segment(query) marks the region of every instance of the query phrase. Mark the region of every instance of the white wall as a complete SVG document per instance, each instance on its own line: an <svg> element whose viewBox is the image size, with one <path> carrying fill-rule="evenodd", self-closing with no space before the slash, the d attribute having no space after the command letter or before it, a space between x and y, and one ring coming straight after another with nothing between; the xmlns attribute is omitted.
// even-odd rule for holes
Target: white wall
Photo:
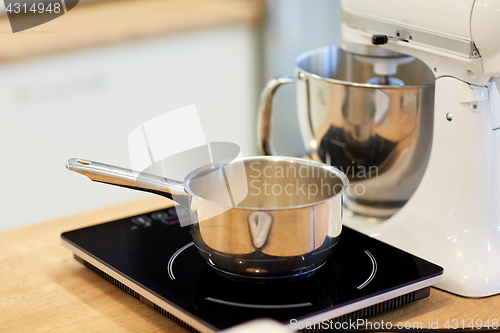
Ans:
<svg viewBox="0 0 500 333"><path fill-rule="evenodd" d="M327 45L340 45L341 9L340 0L268 0L268 14L265 38L265 58L266 62L264 78L268 79L281 75L294 75L294 59L302 52L315 48ZM277 152L284 154L300 156L306 151L299 136L299 130L296 113L296 102L295 85L285 85L279 89L275 99L274 133L273 137Z"/></svg>
<svg viewBox="0 0 500 333"><path fill-rule="evenodd" d="M0 230L38 222L138 198L147 194L92 182L84 177L66 170L64 164L69 157L79 157L126 167L130 166L127 143L129 133L143 122L165 112L196 103L208 141L231 141L240 145L245 156L257 153L255 134L255 115L258 92L256 54L256 34L252 28L243 26L228 26L66 54L15 63L0 65L0 139L2 184L0 188Z"/></svg>

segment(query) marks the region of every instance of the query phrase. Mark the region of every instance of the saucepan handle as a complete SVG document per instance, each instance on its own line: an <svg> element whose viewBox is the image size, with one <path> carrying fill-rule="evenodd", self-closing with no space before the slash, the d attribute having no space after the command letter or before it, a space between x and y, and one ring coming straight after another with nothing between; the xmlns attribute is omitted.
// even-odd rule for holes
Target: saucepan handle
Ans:
<svg viewBox="0 0 500 333"><path fill-rule="evenodd" d="M259 146L262 154L265 155L277 155L272 144L272 135L271 131L272 121L272 107L274 96L277 90L282 84L295 83L295 78L291 76L280 76L270 80L262 91L261 95L259 108L258 133Z"/></svg>
<svg viewBox="0 0 500 333"><path fill-rule="evenodd" d="M189 209L189 194L185 192L184 187L182 182L177 181L158 176L100 163L77 158L71 158L66 163L66 169L85 175L93 181L114 185L157 194L168 198Z"/></svg>

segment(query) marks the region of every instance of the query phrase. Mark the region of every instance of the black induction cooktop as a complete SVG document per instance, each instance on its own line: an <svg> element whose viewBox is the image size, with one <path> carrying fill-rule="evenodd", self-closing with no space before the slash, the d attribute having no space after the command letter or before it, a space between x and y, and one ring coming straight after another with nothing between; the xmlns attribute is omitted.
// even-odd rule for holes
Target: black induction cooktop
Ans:
<svg viewBox="0 0 500 333"><path fill-rule="evenodd" d="M73 252L76 260L139 300L193 332L209 332L221 330L257 318L272 318L297 329L313 325L316 332L323 328L331 328L337 322L354 321L427 297L430 292L430 286L442 280L443 268L343 226L340 243L331 258L312 276L299 281L274 284L253 284L233 281L217 275L203 260L192 241L189 228L180 226L179 219L174 208L165 209L63 233L62 244Z"/></svg>

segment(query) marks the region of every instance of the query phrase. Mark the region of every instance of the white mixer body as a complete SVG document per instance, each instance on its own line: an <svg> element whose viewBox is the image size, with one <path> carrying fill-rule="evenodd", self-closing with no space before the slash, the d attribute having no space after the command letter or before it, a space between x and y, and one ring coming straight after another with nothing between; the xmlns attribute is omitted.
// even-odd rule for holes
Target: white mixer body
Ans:
<svg viewBox="0 0 500 333"><path fill-rule="evenodd" d="M407 28L433 32L437 35L446 35L468 40L471 39L470 22L471 14L475 0L463 0L441 1L430 0L414 1L380 0L375 1L357 0L342 0L342 6L343 10L351 14L360 15L374 20L379 22L384 21L407 27Z"/></svg>
<svg viewBox="0 0 500 333"><path fill-rule="evenodd" d="M343 47L352 52L385 55L401 53L419 58L433 70L436 77L433 140L429 162L423 178L414 194L403 208L388 220L377 223L358 216L346 217L344 224L440 265L445 268L444 281L436 287L464 296L479 297L500 293L500 82L499 78L500 70L500 0L451 0L447 1L417 0L398 1L390 0L343 0L344 17L343 28ZM387 35L387 43L373 46L372 35Z"/></svg>

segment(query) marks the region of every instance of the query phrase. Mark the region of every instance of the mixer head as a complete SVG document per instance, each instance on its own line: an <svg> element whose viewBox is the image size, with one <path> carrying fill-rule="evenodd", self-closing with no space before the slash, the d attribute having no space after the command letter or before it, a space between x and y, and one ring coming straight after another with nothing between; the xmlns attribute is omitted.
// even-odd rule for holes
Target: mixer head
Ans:
<svg viewBox="0 0 500 333"><path fill-rule="evenodd" d="M415 0L400 2L388 0L375 1L353 0L342 0L343 15L342 30L342 49L360 55L395 58L403 54L413 56L423 61L433 70L436 77L451 76L464 81L483 85L488 83L490 76L500 75L500 4L494 0L455 0L451 1Z"/></svg>

